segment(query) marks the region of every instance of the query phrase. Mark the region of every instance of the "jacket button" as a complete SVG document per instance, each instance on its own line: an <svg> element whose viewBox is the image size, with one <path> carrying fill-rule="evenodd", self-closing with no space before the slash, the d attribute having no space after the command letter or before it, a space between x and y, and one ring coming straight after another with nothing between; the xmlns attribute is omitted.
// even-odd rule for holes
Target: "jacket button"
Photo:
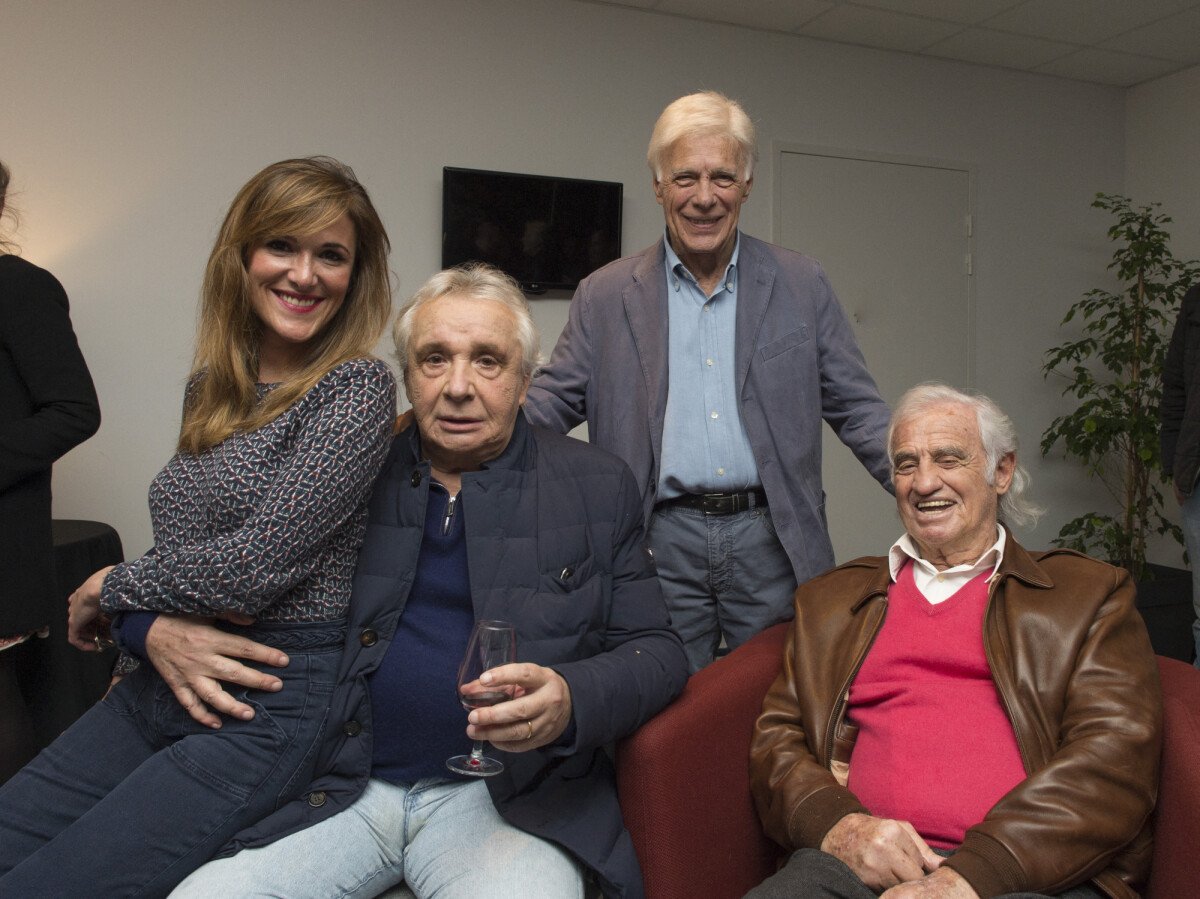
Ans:
<svg viewBox="0 0 1200 899"><path fill-rule="evenodd" d="M359 735L362 729L361 724L355 720L350 720L345 723L343 727L343 731L345 735L352 737Z"/></svg>
<svg viewBox="0 0 1200 899"><path fill-rule="evenodd" d="M418 487L421 482L422 476L420 471L416 469L412 474L410 482L412 487Z"/></svg>
<svg viewBox="0 0 1200 899"><path fill-rule="evenodd" d="M326 801L326 793L323 791L315 791L310 793L307 800L310 807L318 808L324 805Z"/></svg>
<svg viewBox="0 0 1200 899"><path fill-rule="evenodd" d="M368 628L362 631L360 635L360 642L362 646L367 647L374 646L378 640L378 635L375 630Z"/></svg>

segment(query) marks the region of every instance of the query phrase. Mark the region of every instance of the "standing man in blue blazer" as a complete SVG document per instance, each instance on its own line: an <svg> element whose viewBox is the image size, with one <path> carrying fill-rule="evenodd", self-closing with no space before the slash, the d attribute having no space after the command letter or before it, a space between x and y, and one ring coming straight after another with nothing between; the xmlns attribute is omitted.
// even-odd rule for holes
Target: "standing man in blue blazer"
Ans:
<svg viewBox="0 0 1200 899"><path fill-rule="evenodd" d="M790 617L794 587L835 564L825 517L821 472L821 420L826 421L881 485L890 484L885 439L890 414L866 366L849 323L820 265L809 257L750 237L738 229L740 208L751 193L757 151L753 125L739 103L712 91L683 96L665 108L654 128L647 153L656 197L665 212L665 236L648 249L610 264L583 280L573 298L568 321L550 360L527 392L526 415L534 423L564 432L587 420L591 442L624 458L638 479L652 549L674 626L684 640L693 672L711 661L722 643L733 649L767 626Z"/></svg>

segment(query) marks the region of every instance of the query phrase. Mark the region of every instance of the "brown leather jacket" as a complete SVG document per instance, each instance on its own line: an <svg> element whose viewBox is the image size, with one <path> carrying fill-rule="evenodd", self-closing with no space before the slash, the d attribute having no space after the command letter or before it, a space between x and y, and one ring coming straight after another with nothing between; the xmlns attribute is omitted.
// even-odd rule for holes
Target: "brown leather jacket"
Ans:
<svg viewBox="0 0 1200 899"><path fill-rule="evenodd" d="M1025 890L1054 894L1088 880L1112 897L1134 897L1148 875L1151 845L1150 816L1156 800L1162 712L1157 668L1127 572L1068 550L1029 554L1009 535L1001 568L992 583L984 625L985 648L999 695L1013 726L1028 777L995 805L982 822L968 830L962 845L947 862L983 897ZM850 759L854 729L844 721L848 689L884 620L889 580L887 558L870 556L847 563L799 586L795 598L796 617L786 646L782 671L768 693L755 728L751 752L751 786L767 834L789 850L818 846L831 827L846 814L868 811L831 773L833 763Z"/></svg>

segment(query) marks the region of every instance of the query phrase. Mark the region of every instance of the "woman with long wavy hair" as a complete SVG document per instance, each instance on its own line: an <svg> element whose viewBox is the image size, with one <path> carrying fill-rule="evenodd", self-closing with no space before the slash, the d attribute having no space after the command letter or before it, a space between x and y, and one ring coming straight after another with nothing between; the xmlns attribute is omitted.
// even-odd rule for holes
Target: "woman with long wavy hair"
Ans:
<svg viewBox="0 0 1200 899"><path fill-rule="evenodd" d="M327 157L288 160L268 166L241 189L225 219L206 267L193 371L187 386L177 452L150 485L154 546L143 557L97 572L71 596L70 640L80 648L106 640L110 615L120 646L138 656L158 613L220 619L223 627L287 653L278 691L241 691L237 696L254 714L207 727L193 719L151 664L137 665L106 697L0 790L0 896L49 895L162 896L244 826L268 814L307 784L337 671L355 560L363 537L370 489L388 449L395 410L395 382L387 366L370 355L391 311L387 235L370 199L349 168Z"/></svg>

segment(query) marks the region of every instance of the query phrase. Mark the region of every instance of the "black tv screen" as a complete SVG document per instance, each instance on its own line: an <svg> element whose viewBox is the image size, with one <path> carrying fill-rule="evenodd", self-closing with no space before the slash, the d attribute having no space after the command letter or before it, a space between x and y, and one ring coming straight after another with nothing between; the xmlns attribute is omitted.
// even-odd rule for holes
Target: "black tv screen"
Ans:
<svg viewBox="0 0 1200 899"><path fill-rule="evenodd" d="M582 278L620 255L622 183L444 167L443 172L443 203L442 266L448 267L472 261L489 262L514 277L527 292L540 292L550 289L574 289Z"/></svg>

